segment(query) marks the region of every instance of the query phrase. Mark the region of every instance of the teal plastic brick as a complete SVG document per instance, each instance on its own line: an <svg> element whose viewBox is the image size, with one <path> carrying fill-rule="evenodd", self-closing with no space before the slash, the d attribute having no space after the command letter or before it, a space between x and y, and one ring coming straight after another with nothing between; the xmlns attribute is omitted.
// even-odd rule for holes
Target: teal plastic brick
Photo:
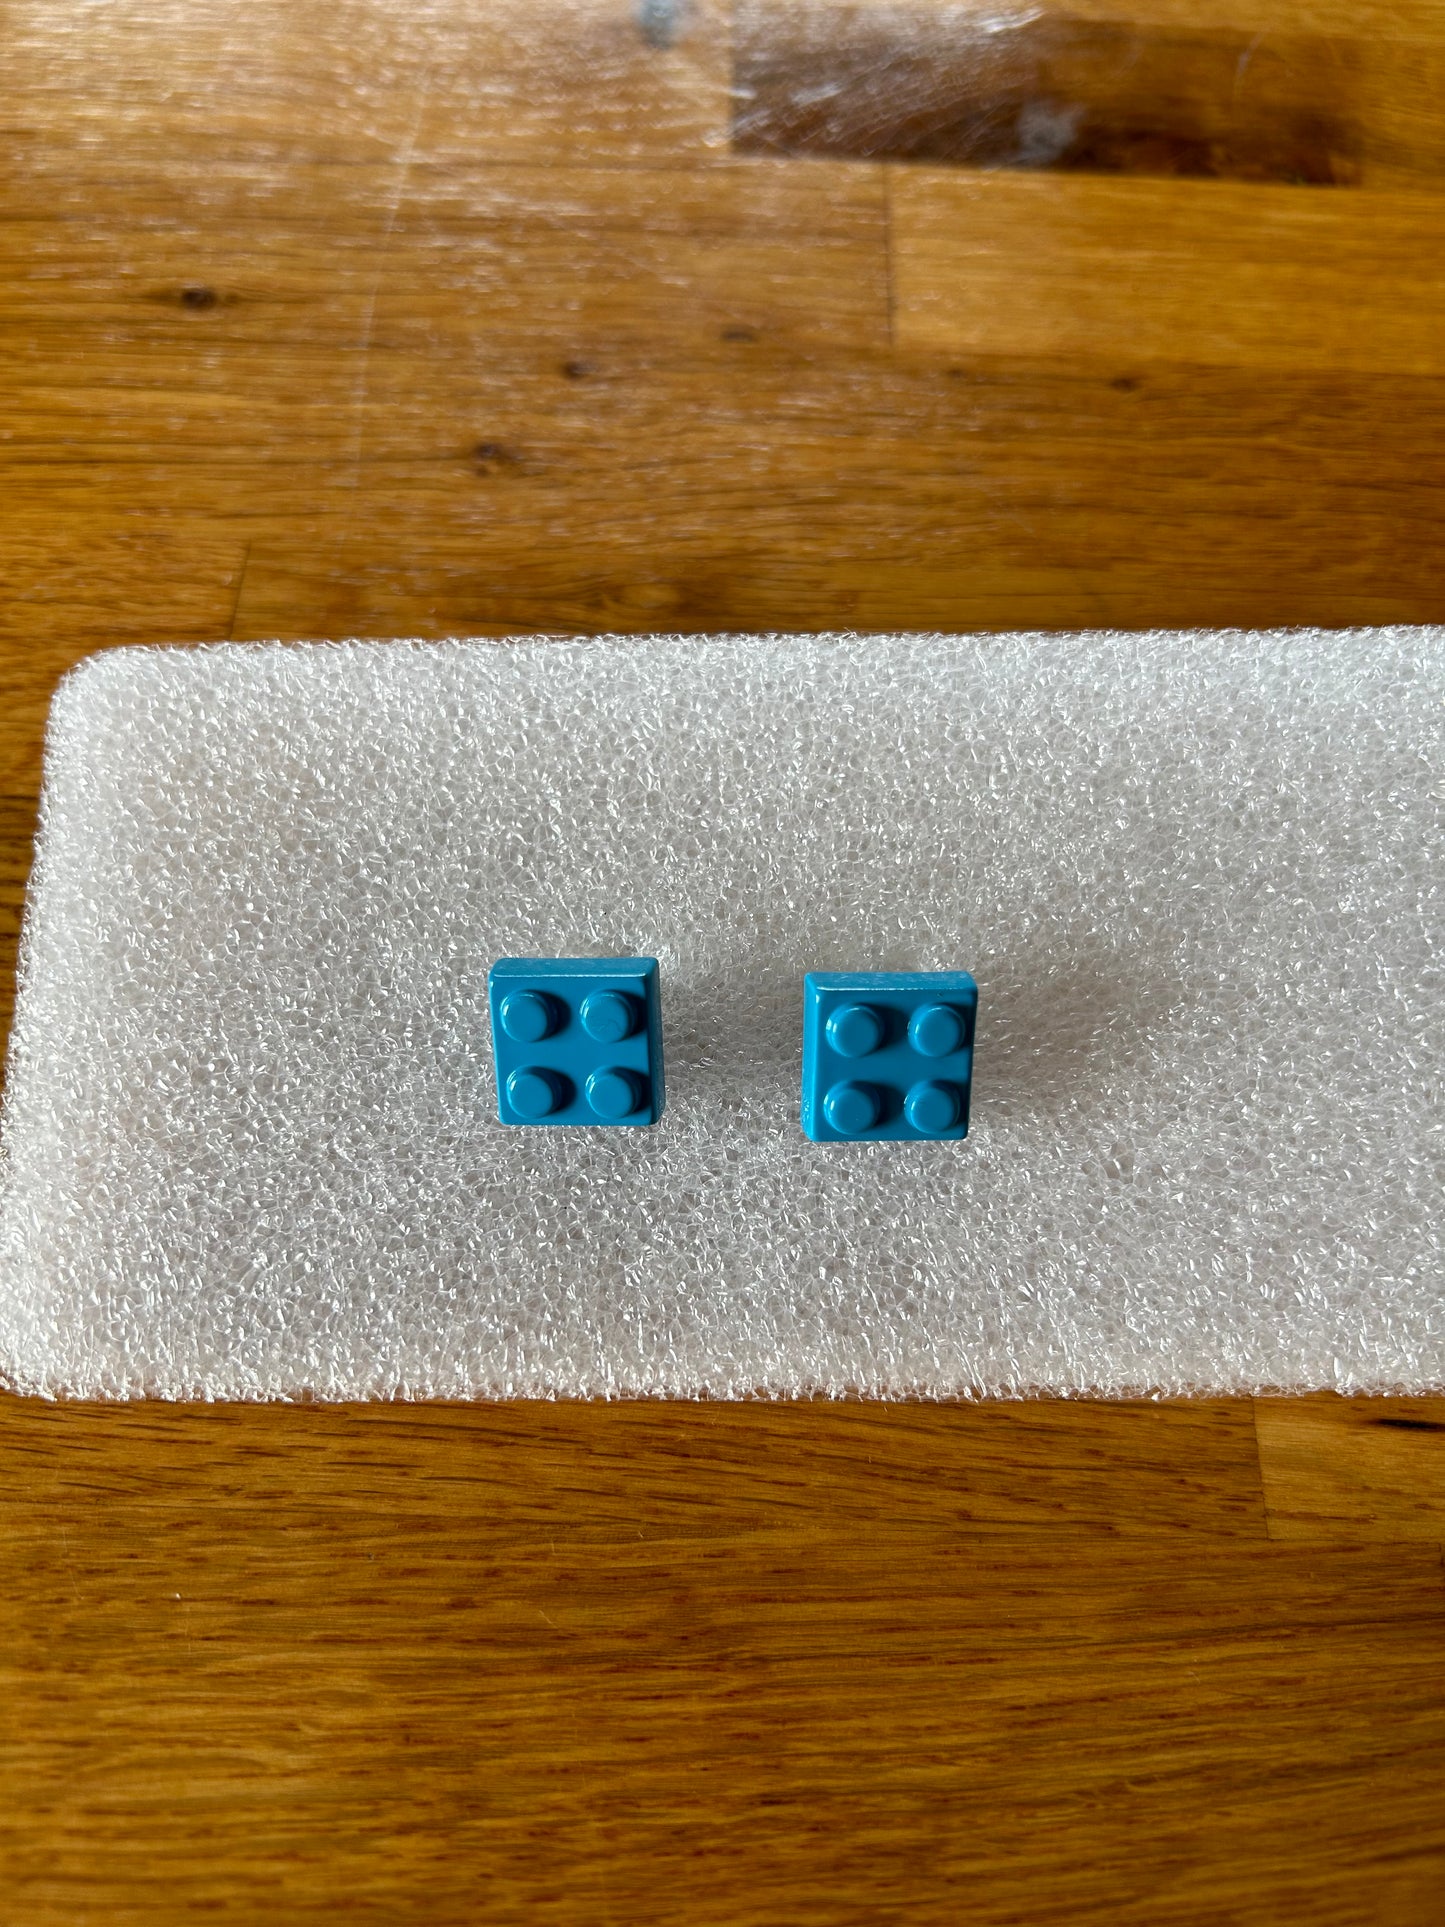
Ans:
<svg viewBox="0 0 1445 1927"><path fill-rule="evenodd" d="M977 989L973 976L961 971L918 973L809 973L804 979L804 1031L801 1121L805 1135L817 1142L963 1139L968 1130Z"/></svg>
<svg viewBox="0 0 1445 1927"><path fill-rule="evenodd" d="M518 1126L580 1125L645 1126L658 1122L664 1107L664 1086L658 963L651 957L500 959L492 967L488 981L500 1121Z"/></svg>

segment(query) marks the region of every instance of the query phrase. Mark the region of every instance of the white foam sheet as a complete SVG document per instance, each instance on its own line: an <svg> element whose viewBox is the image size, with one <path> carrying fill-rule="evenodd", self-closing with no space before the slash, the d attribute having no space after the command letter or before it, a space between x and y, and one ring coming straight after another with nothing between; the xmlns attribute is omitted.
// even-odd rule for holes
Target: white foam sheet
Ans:
<svg viewBox="0 0 1445 1927"><path fill-rule="evenodd" d="M56 696L7 1093L0 1241L0 1368L10 1386L45 1393L263 1398L539 1394L1142 1392L1321 1386L1424 1389L1445 1383L1439 1223L1441 633L1401 630L1338 634L668 639L121 650L83 664ZM970 968L981 986L972 1134L964 1145L813 1146L796 1122L805 970ZM638 953L661 958L668 1100L657 1129L510 1130L496 1121L484 984L498 954Z"/></svg>

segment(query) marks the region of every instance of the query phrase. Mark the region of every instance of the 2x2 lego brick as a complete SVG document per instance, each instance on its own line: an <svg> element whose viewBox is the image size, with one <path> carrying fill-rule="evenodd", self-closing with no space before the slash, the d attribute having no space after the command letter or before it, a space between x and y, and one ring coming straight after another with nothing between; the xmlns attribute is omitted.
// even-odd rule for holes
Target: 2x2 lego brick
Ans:
<svg viewBox="0 0 1445 1927"><path fill-rule="evenodd" d="M809 973L804 979L804 1027L801 1124L807 1136L817 1142L962 1139L968 1129L977 985L966 972Z"/></svg>
<svg viewBox="0 0 1445 1927"><path fill-rule="evenodd" d="M492 965L488 983L501 1122L517 1125L651 1125L662 1115L664 1088L658 963L650 957L607 959L503 959Z"/></svg>

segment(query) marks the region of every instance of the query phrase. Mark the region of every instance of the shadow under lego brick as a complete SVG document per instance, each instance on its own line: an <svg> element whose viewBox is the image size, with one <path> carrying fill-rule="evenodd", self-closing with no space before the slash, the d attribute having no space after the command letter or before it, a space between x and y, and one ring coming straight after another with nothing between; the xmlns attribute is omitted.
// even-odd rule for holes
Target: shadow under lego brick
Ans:
<svg viewBox="0 0 1445 1927"><path fill-rule="evenodd" d="M1047 937L1035 949L990 960L961 954L956 967L977 969L979 990L973 1122L1057 1115L1087 1104L1133 1072L1142 1074L1165 1033L1177 1023L1190 994L1173 961L1146 938L1128 952ZM663 983L673 1121L692 1114L696 1105L734 1107L740 1084L796 1129L802 1059L804 962L761 959L746 980L724 970L687 983ZM882 941L859 947L860 968L922 968L910 951L901 954Z"/></svg>
<svg viewBox="0 0 1445 1927"><path fill-rule="evenodd" d="M1003 958L981 982L976 1054L975 1115L982 1119L991 1104L1016 1116L1053 1114L1082 1103L1132 1071L1142 1073L1161 1036L1175 1021L1188 993L1172 967L1145 941L1136 951L1122 952L1058 943Z"/></svg>

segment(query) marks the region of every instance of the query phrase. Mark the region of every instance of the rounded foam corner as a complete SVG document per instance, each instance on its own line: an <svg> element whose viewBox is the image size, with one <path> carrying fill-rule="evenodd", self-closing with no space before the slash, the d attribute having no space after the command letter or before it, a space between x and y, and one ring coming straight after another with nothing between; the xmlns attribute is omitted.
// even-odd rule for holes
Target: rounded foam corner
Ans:
<svg viewBox="0 0 1445 1927"><path fill-rule="evenodd" d="M195 652L196 645L174 644L125 643L100 647L76 661L59 678L52 697L52 705L61 698L70 699L80 692L87 692L98 684L102 687L115 682L129 680L135 664L161 656Z"/></svg>

